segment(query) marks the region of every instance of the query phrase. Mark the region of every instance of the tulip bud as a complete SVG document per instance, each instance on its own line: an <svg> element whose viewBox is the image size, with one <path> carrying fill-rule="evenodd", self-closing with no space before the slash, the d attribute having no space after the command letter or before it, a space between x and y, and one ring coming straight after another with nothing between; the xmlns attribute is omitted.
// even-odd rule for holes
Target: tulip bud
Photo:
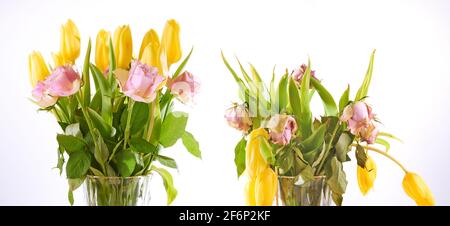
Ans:
<svg viewBox="0 0 450 226"><path fill-rule="evenodd" d="M103 73L107 71L110 64L110 51L109 46L111 37L109 32L106 31L102 29L98 33L96 39L95 60L96 65Z"/></svg>
<svg viewBox="0 0 450 226"><path fill-rule="evenodd" d="M119 82L119 84L123 93L134 100L140 102L148 103L152 102L155 98L158 90L161 88L165 78L158 74L157 68L142 63L138 61L133 61L131 64L131 68L129 72L122 69L115 70L115 74Z"/></svg>
<svg viewBox="0 0 450 226"><path fill-rule="evenodd" d="M167 66L169 68L171 64L178 62L181 58L182 54L181 46L180 45L179 32L180 28L178 23L175 20L171 19L173 20L168 20L165 26L162 36L161 44L163 47L161 48L165 51Z"/></svg>
<svg viewBox="0 0 450 226"><path fill-rule="evenodd" d="M371 157L367 156L368 157L365 164L365 169L358 165L357 168L357 177L358 183L360 190L363 195L366 195L368 192L373 186L374 182L376 178L377 171L377 167L375 163Z"/></svg>
<svg viewBox="0 0 450 226"><path fill-rule="evenodd" d="M74 64L76 59L79 57L80 53L80 35L78 29L71 19L69 19L66 23L66 24L61 26L61 32L60 51L64 64Z"/></svg>
<svg viewBox="0 0 450 226"><path fill-rule="evenodd" d="M228 125L245 133L247 133L252 124L251 118L250 118L248 110L245 104L239 105L235 103L234 103L232 107L226 110L225 115Z"/></svg>
<svg viewBox="0 0 450 226"><path fill-rule="evenodd" d="M46 79L46 78L50 73L48 68L40 52L33 51L29 56L28 59L29 72L29 76L32 87L35 87L39 81L42 81Z"/></svg>
<svg viewBox="0 0 450 226"><path fill-rule="evenodd" d="M434 196L429 188L425 182L418 174L410 172L407 172L404 177L402 185L403 185L403 188L407 195L415 201L417 205L422 206L431 206L435 205L435 203Z"/></svg>
<svg viewBox="0 0 450 226"><path fill-rule="evenodd" d="M292 116L288 115L284 115L276 114L276 115L272 116L269 121L267 125L267 126L270 130L270 138L273 143L281 145L285 145L289 143L293 135L296 133L297 129L297 125L295 120Z"/></svg>
<svg viewBox="0 0 450 226"><path fill-rule="evenodd" d="M194 97L198 92L200 85L200 83L196 81L196 80L193 75L189 72L185 71L174 79L169 79L167 86L171 91L171 93L175 95L181 102L186 104L187 103L192 102Z"/></svg>
<svg viewBox="0 0 450 226"><path fill-rule="evenodd" d="M113 45L117 68L128 69L132 58L132 39L130 27L127 25L123 26L121 26L116 29L114 34Z"/></svg>
<svg viewBox="0 0 450 226"><path fill-rule="evenodd" d="M302 64L300 67L300 68L294 70L292 76L295 81L300 82L302 81L304 73L306 72L307 66L308 65ZM311 78L318 79L315 76L315 71L313 70L310 71Z"/></svg>
<svg viewBox="0 0 450 226"><path fill-rule="evenodd" d="M159 47L157 43L150 43L144 48L141 60L141 62L150 66L155 67L158 69L158 73L163 76L166 76L165 71L166 70L163 70L160 57L160 51Z"/></svg>
<svg viewBox="0 0 450 226"><path fill-rule="evenodd" d="M155 49L159 49L160 45L159 37L156 31L152 29L150 29L144 36L140 49L139 55L139 59L141 60L145 49L149 44L151 44L155 46ZM152 65L150 66L154 66L156 65Z"/></svg>
<svg viewBox="0 0 450 226"><path fill-rule="evenodd" d="M267 140L270 137L264 128L254 129L248 136L248 141L246 147L246 169L247 173L250 178L255 178L267 168L268 166L267 162L266 162L261 154L260 149L260 141L259 137L262 137Z"/></svg>
<svg viewBox="0 0 450 226"><path fill-rule="evenodd" d="M245 186L245 193L246 205L250 206L254 206L256 205L255 194L255 178L249 178Z"/></svg>
<svg viewBox="0 0 450 226"><path fill-rule="evenodd" d="M65 64L64 59L60 52L56 52L58 53L52 53L52 57L54 62L54 66L55 68L60 66L64 66Z"/></svg>
<svg viewBox="0 0 450 226"><path fill-rule="evenodd" d="M269 167L268 167L258 175L256 179L255 186L255 201L257 206L271 206L276 195L278 186L278 178L275 172Z"/></svg>

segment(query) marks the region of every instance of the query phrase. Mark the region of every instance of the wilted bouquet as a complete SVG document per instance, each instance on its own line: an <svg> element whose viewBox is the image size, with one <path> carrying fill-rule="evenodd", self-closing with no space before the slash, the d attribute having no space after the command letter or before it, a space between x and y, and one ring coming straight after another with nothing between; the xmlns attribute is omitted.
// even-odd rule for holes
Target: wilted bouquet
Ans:
<svg viewBox="0 0 450 226"><path fill-rule="evenodd" d="M235 148L235 161L239 177L246 170L248 181L245 190L247 205L272 205L278 189L278 179L284 177L293 177L295 185L300 185L321 177L326 179L326 184L331 189L333 202L337 205L341 205L347 185L346 175L343 169L343 163L351 160L348 154L351 150L355 150L355 157L357 165L357 179L360 190L365 195L373 186L377 171L376 164L369 155L370 151L380 154L392 160L404 170L403 189L419 205L434 205L434 198L430 190L420 176L407 170L387 152L390 146L386 138L397 139L391 134L379 131L377 124L378 120L367 102L367 94L372 76L374 52L371 57L369 66L365 78L354 99L350 99L350 86L345 90L337 104L333 97L321 83L312 69L310 63L302 65L291 73L286 72L276 85L274 72L269 86L265 85L255 68L250 64L251 78L238 60L243 79L233 70L223 55L223 61L233 76L239 87L241 104L235 104L226 111L225 117L230 126L243 132L243 136ZM316 93L320 95L324 108L324 112L320 118L314 118L310 108L311 99ZM287 199L286 205L296 205ZM384 151L375 146L385 146ZM320 191L316 192L320 198Z"/></svg>
<svg viewBox="0 0 450 226"><path fill-rule="evenodd" d="M198 90L198 83L192 74L183 70L192 52L188 54L172 75L169 71L170 67L181 59L182 55L179 39L179 24L174 20L167 21L160 41L157 32L152 29L145 33L137 59L133 57L132 38L129 26L121 26L117 28L112 39L109 32L101 29L97 36L95 50L95 64L91 63L91 42L89 42L80 76L76 61L80 54L80 34L74 23L70 20L61 27L60 52L53 54L54 64L50 69L39 52L32 52L29 57L29 68L33 100L44 110L54 114L63 132L56 136L59 144L57 167L61 173L64 165L69 184L69 201L73 203L73 191L82 184L87 175L94 175L100 177L126 177L146 175L153 171L161 175L167 192L169 205L175 198L178 192L173 185L172 175L165 169L152 165L155 160L165 166L173 168L177 167L174 159L160 154L160 150L174 145L180 137L186 149L196 157L201 157L198 143L190 132L185 131L189 114L173 110L173 98L177 99L184 103L190 102ZM91 76L96 88L91 85Z"/></svg>

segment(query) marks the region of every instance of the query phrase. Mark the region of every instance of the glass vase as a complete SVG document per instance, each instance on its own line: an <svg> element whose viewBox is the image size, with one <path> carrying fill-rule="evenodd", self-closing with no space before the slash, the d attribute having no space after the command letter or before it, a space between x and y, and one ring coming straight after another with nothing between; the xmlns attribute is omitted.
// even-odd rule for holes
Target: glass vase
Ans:
<svg viewBox="0 0 450 226"><path fill-rule="evenodd" d="M143 176L123 177L111 177L87 176L84 183L84 188L86 200L88 206L144 206L149 205L150 199L150 193L149 184L152 174Z"/></svg>
<svg viewBox="0 0 450 226"><path fill-rule="evenodd" d="M278 196L279 204L286 206L329 206L332 204L331 191L329 187L326 182L326 176L320 176L314 178L314 179L304 183L300 180L296 180L296 177L288 176L279 176L279 189Z"/></svg>

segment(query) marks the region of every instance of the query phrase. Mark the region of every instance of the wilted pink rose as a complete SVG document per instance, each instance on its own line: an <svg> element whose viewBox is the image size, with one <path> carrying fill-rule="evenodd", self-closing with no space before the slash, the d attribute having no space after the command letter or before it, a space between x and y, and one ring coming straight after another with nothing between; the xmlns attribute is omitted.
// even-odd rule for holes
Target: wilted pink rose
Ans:
<svg viewBox="0 0 450 226"><path fill-rule="evenodd" d="M136 60L131 63L131 68L129 72L125 70L121 69L116 70L114 73L119 81L119 84L123 93L134 100L140 102L150 103L155 99L157 92L161 87L163 85L164 77L158 74L158 68L144 64Z"/></svg>
<svg viewBox="0 0 450 226"><path fill-rule="evenodd" d="M297 130L297 125L295 120L292 116L288 115L283 115L277 114L273 116L272 116L267 125L270 131L269 136L270 134L270 138L273 143L281 145L285 145L289 143Z"/></svg>
<svg viewBox="0 0 450 226"><path fill-rule="evenodd" d="M45 108L53 105L57 102L58 98L58 97L50 95L48 91L48 89L47 85L43 82L39 81L32 91L32 95L36 102L40 107Z"/></svg>
<svg viewBox="0 0 450 226"><path fill-rule="evenodd" d="M234 103L232 108L227 109L225 113L225 117L229 125L230 126L234 128L244 132L245 133L247 133L252 124L251 117L250 119L248 110L244 104L240 105Z"/></svg>
<svg viewBox="0 0 450 226"><path fill-rule="evenodd" d="M171 91L171 93L177 97L181 102L186 103L190 102L194 99L193 98L198 91L200 85L195 79L193 75L189 72L186 71L174 79L169 79L167 86Z"/></svg>
<svg viewBox="0 0 450 226"><path fill-rule="evenodd" d="M369 143L373 143L376 138L378 131L373 122L375 118L375 114L373 114L371 107L361 101L359 101L347 106L344 110L340 120L347 123L351 133L359 136L365 141Z"/></svg>
<svg viewBox="0 0 450 226"><path fill-rule="evenodd" d="M308 65L302 64L300 67L300 68L294 70L292 75L295 81L301 82L303 78L304 73L306 72L307 66ZM315 71L313 70L311 70L310 74L312 78L317 79L315 76Z"/></svg>
<svg viewBox="0 0 450 226"><path fill-rule="evenodd" d="M80 75L70 66L58 66L53 72L44 82L48 92L52 96L60 97L69 96L75 94L79 90L81 82Z"/></svg>

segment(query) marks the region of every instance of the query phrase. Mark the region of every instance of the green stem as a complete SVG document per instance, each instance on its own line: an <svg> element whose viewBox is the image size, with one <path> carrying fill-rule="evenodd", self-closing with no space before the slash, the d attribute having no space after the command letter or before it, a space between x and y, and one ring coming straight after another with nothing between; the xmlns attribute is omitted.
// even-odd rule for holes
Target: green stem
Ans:
<svg viewBox="0 0 450 226"><path fill-rule="evenodd" d="M126 148L128 143L129 135L130 137L131 122L132 114L134 103L134 101L130 98L128 99L128 103L127 112L128 110L126 126L125 130L124 145L124 151Z"/></svg>
<svg viewBox="0 0 450 226"><path fill-rule="evenodd" d="M398 165L406 174L408 171L400 162L393 157L387 153L383 151L373 147L368 146L364 146L365 149L368 150L378 153L388 158ZM355 147L358 145L356 144L351 144L351 146Z"/></svg>
<svg viewBox="0 0 450 226"><path fill-rule="evenodd" d="M167 102L166 107L165 105L164 117L161 118L161 119L163 122L166 117L170 106L173 99L173 96L170 96L169 100Z"/></svg>
<svg viewBox="0 0 450 226"><path fill-rule="evenodd" d="M336 134L339 127L339 122L337 122L333 131L330 141L327 145L326 150L325 148L325 153L322 160L319 165L316 171L316 173L322 172L321 171L321 170L325 161L326 161L328 155L332 144Z"/></svg>
<svg viewBox="0 0 450 226"><path fill-rule="evenodd" d="M151 104L150 102L149 111L150 116L149 120L149 124L148 124L146 140L149 141L150 141L153 130L155 117L154 117L156 102L158 98L158 96Z"/></svg>

